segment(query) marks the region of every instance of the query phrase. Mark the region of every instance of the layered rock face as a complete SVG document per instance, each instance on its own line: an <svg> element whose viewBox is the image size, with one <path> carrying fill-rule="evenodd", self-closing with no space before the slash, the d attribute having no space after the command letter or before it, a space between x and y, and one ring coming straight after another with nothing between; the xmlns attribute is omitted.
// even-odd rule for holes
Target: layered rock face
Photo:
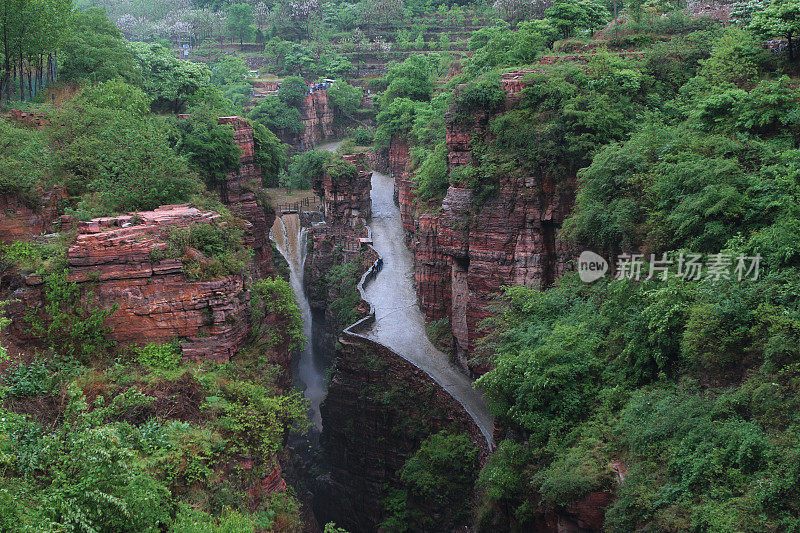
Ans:
<svg viewBox="0 0 800 533"><path fill-rule="evenodd" d="M366 169L365 154L343 155L345 160L355 165L358 171L353 178L336 183L328 173L313 183L314 191L322 200L325 224L314 227L310 231L311 251L305 263L304 279L311 306L318 311L325 309L330 298L323 278L332 266L346 262L356 257L362 249L361 239L368 237L366 223L371 216L371 180L372 172Z"/></svg>
<svg viewBox="0 0 800 533"><path fill-rule="evenodd" d="M199 223L217 223L220 217L215 212L203 212L187 205L161 206L154 211L97 219L79 226L77 240L68 250L69 280L80 283L92 283L99 307L107 308L117 305L117 309L105 322L111 329L110 338L121 343L166 342L179 338L185 359L191 360L206 359L226 361L241 348L250 329L250 295L245 286L246 278L241 274L212 281L190 282L184 277L181 259L154 260L158 251L166 250L169 232L173 229Z"/></svg>
<svg viewBox="0 0 800 533"><path fill-rule="evenodd" d="M401 139L392 141L389 150L389 167L395 181L404 227L415 255L415 277L420 305L430 321L450 316L457 362L475 373L483 373L487 367L466 363L481 335L479 322L490 315L490 303L504 285L520 285L537 288L547 287L568 269L575 252L569 244L559 238L560 229L574 202L575 177L557 179L544 173L502 177L496 194L479 205L470 189L450 186L440 206L423 206L415 196L407 169L407 142ZM448 117L446 135L449 169L473 163L471 151L474 139L485 140L489 134L487 127L490 117L480 111L467 123L455 121ZM515 105L524 86L522 79L526 72L505 74L502 83L507 95L506 110ZM439 207L437 214L429 214L430 207Z"/></svg>
<svg viewBox="0 0 800 533"><path fill-rule="evenodd" d="M482 462L488 454L487 443L479 429L460 404L423 371L381 344L345 331L341 339L327 397L322 406L324 425L322 440L329 473L317 479L315 495L315 513L321 523L331 521L351 531L375 531L383 515L382 500L386 493L386 486L399 486L398 472L427 436L442 430L468 433L479 451Z"/></svg>
<svg viewBox="0 0 800 533"><path fill-rule="evenodd" d="M0 243L7 244L17 240L25 240L54 229L52 224L59 220L60 204L69 198L64 188L55 188L41 194L38 206L32 207L13 194L0 194Z"/></svg>
<svg viewBox="0 0 800 533"><path fill-rule="evenodd" d="M248 221L252 226L250 234L252 239L251 246L254 252L253 272L256 277L265 277L273 275L274 271L271 243L269 241L269 231L275 219L275 212L267 205L260 205L256 194L262 190L262 172L260 167L255 164L254 152L255 148L253 129L250 123L241 117L220 117L217 121L221 124L231 124L234 128L234 141L241 150L239 170L229 173L219 192L222 200L235 215Z"/></svg>
<svg viewBox="0 0 800 533"><path fill-rule="evenodd" d="M300 107L301 118L305 128L298 138L298 146L301 151L309 150L324 140L333 136L333 112L328 103L327 90L319 90L306 95Z"/></svg>
<svg viewBox="0 0 800 533"><path fill-rule="evenodd" d="M328 225L340 227L356 227L371 217L371 172L365 169L365 157L363 153L348 155L344 155L343 159L356 167L357 171L352 178L336 180L327 172L313 184L315 193L322 199L324 217Z"/></svg>

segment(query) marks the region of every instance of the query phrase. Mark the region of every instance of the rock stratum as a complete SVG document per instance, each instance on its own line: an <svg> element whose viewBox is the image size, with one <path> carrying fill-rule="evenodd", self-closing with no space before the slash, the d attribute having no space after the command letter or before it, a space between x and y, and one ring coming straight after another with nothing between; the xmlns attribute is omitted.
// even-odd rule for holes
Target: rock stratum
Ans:
<svg viewBox="0 0 800 533"><path fill-rule="evenodd" d="M440 204L430 206L416 196L411 172L408 139L396 136L389 145L386 163L393 179L407 241L415 256L415 279L420 305L429 320L450 319L455 359L463 367L479 375L487 370L486 364L468 362L481 335L479 323L491 315L490 304L504 285L520 285L536 288L547 287L569 268L574 251L569 243L560 238L561 225L573 206L576 182L575 176L558 180L544 172L528 175L501 176L497 193L482 202L476 199L471 189L450 186ZM473 140L485 141L490 137L487 114L479 111L466 124L447 115L446 142L449 170L472 163ZM503 111L513 108L524 85L523 78L525 71L504 74L502 85L507 94Z"/></svg>

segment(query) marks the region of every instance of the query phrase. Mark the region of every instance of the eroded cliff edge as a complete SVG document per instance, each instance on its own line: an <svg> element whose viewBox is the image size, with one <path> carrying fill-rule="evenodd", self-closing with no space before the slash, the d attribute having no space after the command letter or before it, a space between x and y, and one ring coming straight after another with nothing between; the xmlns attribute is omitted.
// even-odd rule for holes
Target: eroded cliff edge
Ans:
<svg viewBox="0 0 800 533"><path fill-rule="evenodd" d="M515 169L501 174L494 193L484 198L477 195L469 188L451 184L441 202L432 203L419 198L415 191L414 175L410 168L409 141L404 137L394 137L386 150L376 156L377 164L384 166L394 179L397 199L407 240L415 259L415 280L420 306L429 321L448 320L454 361L475 375L487 371L486 362L473 360L476 342L481 336L480 322L491 315L492 301L505 285L521 285L532 288L546 288L568 269L574 254L573 245L560 237L562 224L573 206L576 184L576 176L556 177L544 169L531 173ZM479 144L490 142L492 137L489 122L493 117L514 109L525 86L523 79L528 71L506 73L501 81L506 101L492 114L477 110L466 120L451 111L446 115L446 141L448 174L474 163L473 149Z"/></svg>

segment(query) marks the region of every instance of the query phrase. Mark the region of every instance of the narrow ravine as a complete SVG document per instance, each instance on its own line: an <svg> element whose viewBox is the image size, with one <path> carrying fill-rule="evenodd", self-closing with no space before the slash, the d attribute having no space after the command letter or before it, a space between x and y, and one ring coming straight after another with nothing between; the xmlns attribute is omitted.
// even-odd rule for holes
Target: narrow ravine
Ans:
<svg viewBox="0 0 800 533"><path fill-rule="evenodd" d="M284 214L276 217L269 237L276 243L276 247L289 264L290 282L302 315L306 343L302 351L293 359L292 372L295 387L303 392L305 398L309 400L309 419L314 429L318 432L322 430L322 421L320 406L327 392L326 373L326 364L322 355L316 353L313 335L314 328L313 317L310 304L305 292L304 279L304 266L306 257L308 229L301 226L298 214ZM314 149L335 152L344 141L339 140L320 144Z"/></svg>
<svg viewBox="0 0 800 533"><path fill-rule="evenodd" d="M405 244L399 208L393 202L394 185L391 178L375 171L372 177L372 230L373 246L383 259L383 269L374 280L365 287L365 298L375 307L375 324L364 335L388 347L424 371L457 400L475 421L488 443L492 444L493 420L482 394L473 388L471 379L450 363L447 355L436 349L427 337L424 316L419 307L414 286L414 267L412 253Z"/></svg>
<svg viewBox="0 0 800 533"><path fill-rule="evenodd" d="M271 233L271 237L280 252L289 264L290 282L302 315L306 343L303 349L293 361L292 372L295 386L301 390L310 403L309 419L316 430L321 431L322 425L320 406L326 394L325 370L321 358L316 357L312 336L313 320L310 305L305 293L303 280L307 243L307 229L300 226L298 214L286 214L276 218Z"/></svg>

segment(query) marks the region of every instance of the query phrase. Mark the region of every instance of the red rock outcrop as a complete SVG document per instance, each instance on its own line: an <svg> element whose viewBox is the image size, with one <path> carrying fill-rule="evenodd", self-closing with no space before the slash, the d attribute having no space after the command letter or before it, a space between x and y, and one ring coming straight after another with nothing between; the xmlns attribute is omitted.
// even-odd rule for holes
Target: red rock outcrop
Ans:
<svg viewBox="0 0 800 533"><path fill-rule="evenodd" d="M256 277L267 277L274 273L271 243L269 241L269 231L275 219L275 213L268 205L259 203L257 194L262 188L262 172L260 167L256 165L254 155L255 145L252 126L247 120L237 116L218 118L219 124L229 124L234 127L234 140L241 150L240 167L237 171L229 173L226 180L220 187L220 196L223 202L235 215L248 221L252 226L250 234L252 238L251 246L254 252L253 272Z"/></svg>
<svg viewBox="0 0 800 533"><path fill-rule="evenodd" d="M476 373L484 373L488 368L480 365L468 365L467 361L481 335L479 323L490 314L491 302L505 284L540 288L548 286L568 269L574 253L569 244L559 238L560 228L574 201L575 176L557 179L544 173L506 175L501 178L497 193L479 205L470 189L450 186L435 215L414 196L413 183L409 178L407 140L395 139L389 148L389 166L395 182L403 222L415 255L415 278L420 304L427 317L432 320L449 316L454 339L456 361ZM469 121L457 121L448 116L446 131L449 169L472 163L472 139L486 140L489 116L480 111ZM515 105L524 86L523 78L529 71L504 74L502 85L507 94L506 109Z"/></svg>
<svg viewBox="0 0 800 533"><path fill-rule="evenodd" d="M63 188L55 188L41 194L38 206L32 207L13 194L0 194L0 243L7 244L17 240L26 240L34 236L53 230L53 223L58 220L62 202L67 201L69 197Z"/></svg>
<svg viewBox="0 0 800 533"><path fill-rule="evenodd" d="M375 531L384 513L381 503L387 485L398 486L400 469L428 435L444 430L468 433L477 447L482 464L488 455L487 443L480 430L460 404L422 370L381 344L345 330L341 338L327 396L321 407L324 422L322 440L330 473L317 479L315 494L315 513L322 523L329 521L353 531ZM442 530L456 531L459 523ZM442 523L453 518L439 517Z"/></svg>
<svg viewBox="0 0 800 533"><path fill-rule="evenodd" d="M208 359L220 361L227 360L241 348L250 330L250 295L246 287L246 275L239 274L212 281L191 282L186 280L181 259L156 260L158 252L166 249L169 230L198 223L219 223L219 215L213 212L203 212L187 205L161 206L154 211L97 219L79 225L77 240L68 250L69 280L81 284L90 282L99 306L104 308L119 307L106 321L111 330L109 338L124 344L162 342L180 339L185 360Z"/></svg>
<svg viewBox="0 0 800 533"><path fill-rule="evenodd" d="M354 177L341 181L336 181L327 173L313 183L315 194L321 198L325 224L313 227L309 232L312 253L308 257L305 263L304 279L312 308L325 309L330 298L327 287L324 282L325 275L332 266L346 262L356 257L362 249L362 240L368 237L368 231L365 223L371 216L371 171L367 170L365 153L346 155L342 159L355 165L357 170Z"/></svg>
<svg viewBox="0 0 800 533"><path fill-rule="evenodd" d="M371 217L371 196L370 198L372 172L365 169L365 157L364 153L345 155L341 158L357 167L356 172L352 177L334 179L327 171L313 185L314 191L321 199L325 220L328 225L338 227L350 227L355 228Z"/></svg>
<svg viewBox="0 0 800 533"><path fill-rule="evenodd" d="M300 107L301 118L305 128L298 138L298 147L302 151L311 149L318 144L333 135L333 112L328 103L327 90L318 90L306 95Z"/></svg>

